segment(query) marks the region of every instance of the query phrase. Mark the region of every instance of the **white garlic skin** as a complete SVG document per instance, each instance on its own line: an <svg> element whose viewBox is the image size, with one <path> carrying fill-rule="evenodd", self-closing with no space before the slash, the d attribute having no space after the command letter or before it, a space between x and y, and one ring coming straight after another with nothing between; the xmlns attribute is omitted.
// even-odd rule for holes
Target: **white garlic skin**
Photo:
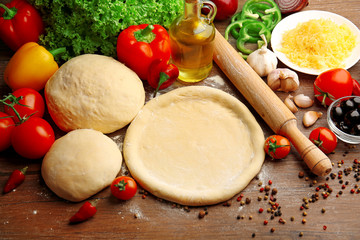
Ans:
<svg viewBox="0 0 360 240"><path fill-rule="evenodd" d="M303 124L305 127L309 127L315 124L316 121L321 117L322 117L323 113L321 112L311 111L309 111L305 113L303 117Z"/></svg>
<svg viewBox="0 0 360 240"><path fill-rule="evenodd" d="M294 101L297 106L301 108L308 108L312 106L314 102L315 101L310 98L310 97L303 94L299 94L294 97Z"/></svg>
<svg viewBox="0 0 360 240"><path fill-rule="evenodd" d="M267 48L267 41L264 35L260 35L264 42L264 45L260 48L256 50L249 55L246 60L247 62L260 77L264 77L268 75L271 71L277 68L278 60L276 54Z"/></svg>
<svg viewBox="0 0 360 240"><path fill-rule="evenodd" d="M285 104L289 109L292 113L294 113L298 112L298 109L294 103L292 99L293 99L293 96L289 94L285 99L284 102Z"/></svg>
<svg viewBox="0 0 360 240"><path fill-rule="evenodd" d="M275 69L271 72L269 74L267 77L267 83L270 88L274 91L278 91L289 92L297 90L300 84L298 76L295 72L287 68L277 68L279 69Z"/></svg>

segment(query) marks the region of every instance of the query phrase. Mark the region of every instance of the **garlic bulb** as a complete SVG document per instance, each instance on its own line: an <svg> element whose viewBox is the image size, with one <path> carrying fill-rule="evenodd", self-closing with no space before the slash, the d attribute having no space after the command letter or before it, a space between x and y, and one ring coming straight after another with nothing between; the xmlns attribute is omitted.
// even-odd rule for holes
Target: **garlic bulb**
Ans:
<svg viewBox="0 0 360 240"><path fill-rule="evenodd" d="M267 48L267 41L264 35L261 35L261 37L264 41L265 43L261 48L256 50L249 55L246 60L248 63L254 70L259 76L264 77L268 75L272 70L276 69L278 62L276 55L272 51Z"/></svg>
<svg viewBox="0 0 360 240"><path fill-rule="evenodd" d="M284 101L285 105L289 108L292 113L296 113L298 110L298 109L292 100L293 98L293 96L289 94L288 97L286 97Z"/></svg>
<svg viewBox="0 0 360 240"><path fill-rule="evenodd" d="M274 91L281 91L288 92L297 90L300 84L298 76L295 72L289 69L285 68L277 68L279 69L274 69L267 77L267 83L270 88Z"/></svg>
<svg viewBox="0 0 360 240"><path fill-rule="evenodd" d="M301 108L308 108L312 106L314 102L310 97L303 94L299 94L294 97L294 101L297 106Z"/></svg>
<svg viewBox="0 0 360 240"><path fill-rule="evenodd" d="M303 117L303 124L305 127L309 127L313 125L323 114L322 112L310 111L309 111L305 113Z"/></svg>

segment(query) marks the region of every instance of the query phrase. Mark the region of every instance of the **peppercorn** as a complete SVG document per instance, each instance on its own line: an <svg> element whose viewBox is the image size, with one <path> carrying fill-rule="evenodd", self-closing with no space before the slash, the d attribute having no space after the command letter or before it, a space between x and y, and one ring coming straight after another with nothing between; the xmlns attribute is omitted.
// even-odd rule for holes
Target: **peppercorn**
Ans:
<svg viewBox="0 0 360 240"><path fill-rule="evenodd" d="M289 219L292 221L296 220L295 219L293 216Z"/></svg>
<svg viewBox="0 0 360 240"><path fill-rule="evenodd" d="M258 196L258 201L261 201L262 199L262 197L260 196Z"/></svg>
<svg viewBox="0 0 360 240"><path fill-rule="evenodd" d="M302 219L302 223L305 224L306 223L306 219Z"/></svg>
<svg viewBox="0 0 360 240"><path fill-rule="evenodd" d="M268 223L268 221L266 220L264 220L264 225L267 225Z"/></svg>
<svg viewBox="0 0 360 240"><path fill-rule="evenodd" d="M303 178L304 176L304 172L300 171L298 175L299 178Z"/></svg>
<svg viewBox="0 0 360 240"><path fill-rule="evenodd" d="M304 235L303 232L300 232L299 235L299 237L302 237Z"/></svg>
<svg viewBox="0 0 360 240"><path fill-rule="evenodd" d="M263 212L263 208L259 208L258 212L259 210L259 213L261 213Z"/></svg>
<svg viewBox="0 0 360 240"><path fill-rule="evenodd" d="M250 198L246 198L246 199L245 203L248 204L252 203L251 202L251 199Z"/></svg>
<svg viewBox="0 0 360 240"><path fill-rule="evenodd" d="M200 218L198 219L201 219L205 217L206 213L204 210L201 210L199 213L198 217Z"/></svg>
<svg viewBox="0 0 360 240"><path fill-rule="evenodd" d="M273 194L271 195L276 195L278 191L277 190L276 188L273 188L271 193Z"/></svg>
<svg viewBox="0 0 360 240"><path fill-rule="evenodd" d="M322 208L321 212L324 213L326 212L326 209L324 208Z"/></svg>
<svg viewBox="0 0 360 240"><path fill-rule="evenodd" d="M270 186L272 184L272 180L269 180L268 183Z"/></svg>
<svg viewBox="0 0 360 240"><path fill-rule="evenodd" d="M271 187L270 189L270 186L266 185L268 186L265 186L265 190L266 192L270 191Z"/></svg>
<svg viewBox="0 0 360 240"><path fill-rule="evenodd" d="M252 233L252 238L253 238L257 235L255 233Z"/></svg>
<svg viewBox="0 0 360 240"><path fill-rule="evenodd" d="M271 232L275 232L275 228L271 228Z"/></svg>

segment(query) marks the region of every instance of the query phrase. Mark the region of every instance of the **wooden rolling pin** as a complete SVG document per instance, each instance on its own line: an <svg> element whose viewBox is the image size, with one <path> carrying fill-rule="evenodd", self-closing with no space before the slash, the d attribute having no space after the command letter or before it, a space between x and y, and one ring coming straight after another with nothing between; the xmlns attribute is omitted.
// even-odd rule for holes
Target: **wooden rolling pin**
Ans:
<svg viewBox="0 0 360 240"><path fill-rule="evenodd" d="M330 173L332 169L332 165L330 159L306 137L303 134L297 127L297 120L294 115L268 86L263 80L247 63L240 55L234 47L222 36L220 32L216 31L215 40L214 60L230 80L275 133L282 135L288 138L297 150L302 158L313 173L320 176L324 176Z"/></svg>

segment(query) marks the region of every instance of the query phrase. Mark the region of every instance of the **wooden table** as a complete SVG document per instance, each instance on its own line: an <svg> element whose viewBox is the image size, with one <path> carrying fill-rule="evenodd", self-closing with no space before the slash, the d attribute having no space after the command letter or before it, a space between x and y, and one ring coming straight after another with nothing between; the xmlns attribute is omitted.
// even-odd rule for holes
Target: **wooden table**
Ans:
<svg viewBox="0 0 360 240"><path fill-rule="evenodd" d="M260 239L298 239L302 231L304 239L357 239L360 232L358 223L360 194L350 194L350 189L355 188L356 182L353 171L350 175L343 177L343 185L337 178L319 177L312 175L293 147L289 157L278 161L272 161L267 156L260 172L241 193L244 199L249 198L252 203L243 205L237 201L240 193L235 196L226 204L202 207L187 207L160 200L150 194L143 198L140 192L130 201L119 201L112 196L108 188L93 196L100 199L98 206L98 213L89 221L76 225L68 225L68 219L83 203L71 203L58 197L48 189L40 175L41 160L33 161L21 158L11 148L0 153L0 186L4 185L9 175L14 169L29 166L25 182L15 191L5 195L0 195L0 239L80 239L85 238L106 239L246 239L254 237ZM360 26L360 0L346 1L335 0L329 1L312 0L306 9L325 10L339 14L351 20L355 25ZM233 86L223 73L215 65L209 78L197 84L219 88L233 95L246 104L256 117L266 136L273 134L271 130ZM332 173L337 174L339 170L352 166L353 161L360 156L359 146L346 144L340 141L334 153L329 156L334 165ZM277 188L276 201L281 208L281 216L272 217L266 210L271 206L265 198L265 192L260 192L260 188L267 186L270 179L272 183L271 188ZM3 81L4 68L13 53L1 42L0 47L0 91L1 97L11 91ZM319 191L319 200L308 204L308 209L300 210L304 199L309 198L317 192L316 187L326 183L334 190L325 200L322 196L323 189ZM299 88L294 94L302 93L314 97L312 84L316 76L299 73L301 83ZM327 126L325 114L313 127L303 128L301 120L306 110L301 110L294 115L299 119L298 126L306 136L316 127ZM360 62L349 70L354 79L360 79ZM109 135L119 144L123 141L124 129ZM223 34L228 21L216 23L218 30ZM326 113L324 108L317 102L310 109ZM198 218L199 212L205 209L208 213L203 219ZM58 137L64 134L55 127L50 118L46 116L55 128ZM284 93L277 93L282 100L288 95ZM298 178L300 171L305 173L305 178ZM239 0L239 11L245 1ZM173 87L182 87L181 83L176 83ZM279 223L281 217L286 223ZM260 208L264 209L264 213L259 213ZM267 225L263 225L265 220L269 221ZM343 191L342 195L337 195L339 191ZM280 62L279 67L285 67ZM307 223L301 223L304 218ZM149 93L150 88L145 86ZM338 165L339 161L344 163Z"/></svg>

